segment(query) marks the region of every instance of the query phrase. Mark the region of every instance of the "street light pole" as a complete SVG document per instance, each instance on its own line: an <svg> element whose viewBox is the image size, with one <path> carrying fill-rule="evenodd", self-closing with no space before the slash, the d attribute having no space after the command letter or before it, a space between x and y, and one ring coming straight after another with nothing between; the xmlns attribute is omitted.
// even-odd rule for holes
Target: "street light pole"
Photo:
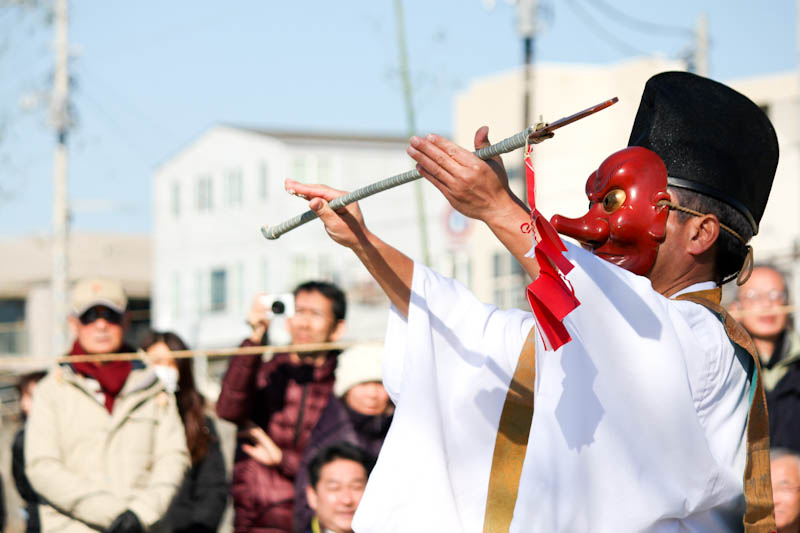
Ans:
<svg viewBox="0 0 800 533"><path fill-rule="evenodd" d="M56 134L56 146L54 168L53 226L52 248L53 258L51 283L53 300L52 311L52 339L51 352L54 356L64 350L66 343L67 290L68 280L67 276L68 268L67 258L69 225L67 173L67 136L69 125L68 21L68 0L55 0L55 60L54 87L51 101L50 118Z"/></svg>

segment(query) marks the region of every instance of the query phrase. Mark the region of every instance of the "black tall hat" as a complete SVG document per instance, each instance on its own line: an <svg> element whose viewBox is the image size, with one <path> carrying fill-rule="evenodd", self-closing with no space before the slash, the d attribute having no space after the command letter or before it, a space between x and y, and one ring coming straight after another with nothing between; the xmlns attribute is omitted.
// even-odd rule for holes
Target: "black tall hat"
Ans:
<svg viewBox="0 0 800 533"><path fill-rule="evenodd" d="M767 203L778 161L778 144L775 132L768 118L759 107L743 95L720 83L686 72L664 72L651 77L646 84L628 144L647 148L658 154L666 164L669 185L686 189L710 196L726 203L742 213L750 223L755 234Z"/></svg>

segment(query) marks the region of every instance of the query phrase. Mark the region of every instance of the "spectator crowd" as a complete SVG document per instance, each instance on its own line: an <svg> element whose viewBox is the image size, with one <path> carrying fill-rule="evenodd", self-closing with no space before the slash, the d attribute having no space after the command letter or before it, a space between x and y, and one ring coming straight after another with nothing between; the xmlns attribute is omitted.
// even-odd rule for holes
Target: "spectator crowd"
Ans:
<svg viewBox="0 0 800 533"><path fill-rule="evenodd" d="M234 531L265 533L292 532L347 532L393 417L394 407L382 382L382 344L361 343L344 350L271 353L232 356L215 406L210 406L196 386L191 358L172 355L189 349L182 339L172 332L149 332L139 347L128 346L123 341L128 322L126 295L118 282L106 278L80 281L73 290L69 324L75 339L69 354L72 360L45 371L22 375L18 382L23 425L12 442L12 477L25 506L21 510L30 533L42 531L133 533L148 531L217 532L227 505L232 502ZM778 532L800 532L800 338L791 325L788 289L784 275L773 266L757 266L729 307L753 339L762 367L770 420L772 483ZM328 282L308 281L294 290L294 313L286 320L292 346L337 342L346 333L346 298L342 290ZM252 333L240 343L242 347L268 346L271 314L263 295L256 295L246 318ZM227 472L216 417L237 425L233 472ZM93 362L81 356L134 352L139 349L140 359Z"/></svg>
<svg viewBox="0 0 800 533"><path fill-rule="evenodd" d="M24 516L28 532L42 531L132 533L148 531L211 532L219 530L226 507L232 502L235 532L347 532L392 418L393 407L381 381L382 344L357 344L344 351L303 351L232 356L215 406L209 404L196 386L191 358L173 353L189 350L181 338L173 332L149 331L137 348L123 342L129 323L126 295L120 283L106 278L79 281L72 291L69 324L75 340L65 361L46 372L27 373L18 380L23 424L13 441L13 479L25 506L18 511ZM285 321L293 346L337 342L345 332L346 299L342 290L330 283L310 280L294 289L294 313ZM241 343L244 348L269 344L270 313L262 295L256 295L247 316L252 334ZM217 417L237 425L233 470L227 471ZM92 361L87 355L138 352L138 358Z"/></svg>

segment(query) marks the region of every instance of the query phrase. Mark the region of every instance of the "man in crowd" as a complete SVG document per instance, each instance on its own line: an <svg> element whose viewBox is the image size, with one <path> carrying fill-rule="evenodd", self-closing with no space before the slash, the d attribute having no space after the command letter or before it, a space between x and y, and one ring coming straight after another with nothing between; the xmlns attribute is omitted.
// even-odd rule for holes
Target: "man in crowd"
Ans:
<svg viewBox="0 0 800 533"><path fill-rule="evenodd" d="M300 466L303 451L332 391L338 351L282 353L263 361L258 355L233 357L224 378L217 406L218 416L240 425L240 445L236 452L232 488L235 512L235 532L266 532L293 531L294 478ZM294 314L286 320L292 344L296 345L331 342L340 339L345 329L346 302L344 293L332 283L309 281L298 286L294 292ZM259 294L254 300L248 315L248 322L252 330L251 336L242 342L242 346L257 346L266 343L270 323L268 303Z"/></svg>
<svg viewBox="0 0 800 533"><path fill-rule="evenodd" d="M374 460L366 451L352 444L343 442L320 449L308 466L308 477L310 484L305 487L307 500L314 513L310 529L303 532L311 533L353 533L352 521L366 486L367 480L374 464Z"/></svg>
<svg viewBox="0 0 800 533"><path fill-rule="evenodd" d="M68 320L76 339L69 354L76 357L75 362L62 364L50 371L37 387L27 424L24 450L26 474L43 501L40 508L41 531L131 533L159 530L159 520L164 516L189 464L183 427L172 394L167 394L154 372L137 361L92 362L78 359L82 355L132 352L122 341L129 320L126 314L127 298L121 285L114 280L93 279L77 282L72 293L72 313Z"/></svg>
<svg viewBox="0 0 800 533"><path fill-rule="evenodd" d="M391 299L393 308L386 340L383 381L398 409L353 524L357 531L728 531L740 529L763 532L774 530L765 405L759 378L750 391L751 375L759 370L749 337L719 306L720 285L738 273L751 255L747 243L756 231L766 205L777 162L778 143L770 121L752 101L720 83L687 73L668 71L647 81L627 148L609 156L585 183L590 211L580 219L553 218L554 229L581 242L583 249L557 240L538 216L534 221L543 246L528 256L532 237L519 231L530 219L524 204L511 193L500 159L483 163L468 151L440 137L412 138L408 151L422 173L462 214L485 222L534 280L530 288L561 299L533 297L535 316L518 310L503 311L482 303L464 287L416 263L370 232L356 204L334 212L327 203L342 192L287 180L286 189L306 198L332 239L352 250ZM539 330L551 334L561 325L572 340L554 350L546 348ZM486 127L476 132L475 148L488 145ZM569 313L571 299L570 286L581 304ZM555 264L570 284L562 284Z"/></svg>
<svg viewBox="0 0 800 533"><path fill-rule="evenodd" d="M773 448L770 453L771 463L771 475L777 533L800 533L800 455L784 448Z"/></svg>
<svg viewBox="0 0 800 533"><path fill-rule="evenodd" d="M800 338L791 326L790 316L785 308L788 302L788 293L784 276L775 268L768 266L759 266L754 269L750 279L739 288L736 301L731 305L731 309L741 313L739 320L753 340L761 361L763 381L768 405L771 445L800 452Z"/></svg>

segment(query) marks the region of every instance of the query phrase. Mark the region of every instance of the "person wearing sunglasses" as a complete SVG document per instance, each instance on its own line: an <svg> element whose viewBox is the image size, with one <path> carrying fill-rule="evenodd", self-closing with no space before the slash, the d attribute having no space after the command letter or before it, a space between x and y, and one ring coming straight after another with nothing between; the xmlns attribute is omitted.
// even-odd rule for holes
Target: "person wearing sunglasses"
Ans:
<svg viewBox="0 0 800 533"><path fill-rule="evenodd" d="M24 454L26 474L44 503L40 506L41 531L131 533L163 530L162 520L190 462L186 442L174 395L168 393L154 372L138 360L84 361L76 356L134 352L122 341L129 321L126 313L127 297L119 281L104 279L80 280L73 289L71 314L68 319L75 340L69 353L76 360L55 366L37 386L27 424Z"/></svg>
<svg viewBox="0 0 800 533"><path fill-rule="evenodd" d="M792 326L791 311L785 276L775 266L761 265L755 267L748 281L738 288L736 299L731 305L731 309L738 313L738 320L752 338L760 359L769 417L771 446L785 448L800 454L800 337Z"/></svg>

